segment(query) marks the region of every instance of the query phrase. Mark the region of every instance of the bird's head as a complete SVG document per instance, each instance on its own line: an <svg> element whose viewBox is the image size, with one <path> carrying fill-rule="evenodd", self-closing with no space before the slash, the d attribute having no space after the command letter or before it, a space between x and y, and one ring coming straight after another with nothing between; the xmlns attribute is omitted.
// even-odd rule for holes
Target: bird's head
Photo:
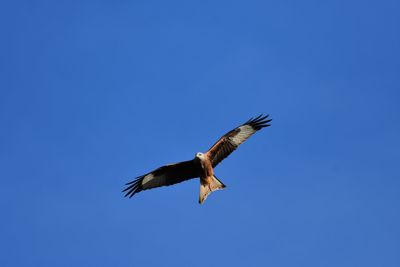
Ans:
<svg viewBox="0 0 400 267"><path fill-rule="evenodd" d="M196 152L195 158L202 159L204 159L204 154L200 152L198 152L197 154Z"/></svg>

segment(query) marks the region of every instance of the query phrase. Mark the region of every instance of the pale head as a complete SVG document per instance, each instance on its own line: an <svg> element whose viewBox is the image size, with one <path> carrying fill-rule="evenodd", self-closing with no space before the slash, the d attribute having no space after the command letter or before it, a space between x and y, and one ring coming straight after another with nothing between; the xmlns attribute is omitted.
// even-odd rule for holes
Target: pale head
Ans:
<svg viewBox="0 0 400 267"><path fill-rule="evenodd" d="M200 159L204 159L204 154L200 152L199 152L197 153L196 153L195 157Z"/></svg>

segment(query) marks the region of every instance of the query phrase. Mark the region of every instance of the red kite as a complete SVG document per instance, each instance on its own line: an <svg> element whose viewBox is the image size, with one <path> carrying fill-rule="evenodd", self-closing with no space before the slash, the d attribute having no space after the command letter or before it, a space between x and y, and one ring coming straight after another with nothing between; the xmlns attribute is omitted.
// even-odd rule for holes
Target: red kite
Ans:
<svg viewBox="0 0 400 267"><path fill-rule="evenodd" d="M217 190L227 187L214 175L214 168L224 159L228 156L241 144L257 131L269 126L271 119L267 119L268 115L265 116L261 115L249 120L240 126L230 131L223 136L205 153L198 152L192 160L177 163L163 166L153 171L138 177L133 181L127 183L128 187L124 189L125 195L131 197L135 194L141 191L158 187L171 185L191 179L200 177L200 190L199 203L202 204L210 193Z"/></svg>

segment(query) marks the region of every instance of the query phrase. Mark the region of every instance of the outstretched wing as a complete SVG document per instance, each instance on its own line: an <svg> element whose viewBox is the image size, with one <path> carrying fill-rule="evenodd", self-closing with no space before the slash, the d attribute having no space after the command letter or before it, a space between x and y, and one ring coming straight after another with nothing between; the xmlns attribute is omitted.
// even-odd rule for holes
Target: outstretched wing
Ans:
<svg viewBox="0 0 400 267"><path fill-rule="evenodd" d="M121 192L126 192L125 197L131 197L135 194L141 191L149 189L163 186L167 186L182 182L200 176L201 166L199 162L194 160L191 160L163 166L153 171L142 176L136 177L138 178L126 184L128 186Z"/></svg>
<svg viewBox="0 0 400 267"><path fill-rule="evenodd" d="M223 136L207 151L206 155L212 163L213 168L233 152L235 149L257 131L265 127L270 126L269 121L270 123L271 119L267 119L269 115L265 116L261 115L253 119L251 119L246 122L240 126L234 129L227 133Z"/></svg>

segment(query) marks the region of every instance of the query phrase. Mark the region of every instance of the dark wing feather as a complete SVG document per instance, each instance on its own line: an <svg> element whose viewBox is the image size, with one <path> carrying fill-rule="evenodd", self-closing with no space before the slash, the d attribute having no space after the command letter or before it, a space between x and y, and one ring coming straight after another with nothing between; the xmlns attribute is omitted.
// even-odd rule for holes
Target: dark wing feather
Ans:
<svg viewBox="0 0 400 267"><path fill-rule="evenodd" d="M126 192L125 197L131 197L135 194L141 191L149 189L163 186L167 186L182 182L186 180L200 176L201 166L199 162L195 160L191 160L163 166L151 172L144 175L138 177L134 180L125 185L129 185L121 192Z"/></svg>
<svg viewBox="0 0 400 267"><path fill-rule="evenodd" d="M253 119L251 119L246 122L240 126L230 131L223 136L208 150L206 154L212 163L213 168L214 167L233 152L235 149L257 131L265 127L270 126L269 121L270 123L271 119L267 119L269 115L265 116L261 115Z"/></svg>

